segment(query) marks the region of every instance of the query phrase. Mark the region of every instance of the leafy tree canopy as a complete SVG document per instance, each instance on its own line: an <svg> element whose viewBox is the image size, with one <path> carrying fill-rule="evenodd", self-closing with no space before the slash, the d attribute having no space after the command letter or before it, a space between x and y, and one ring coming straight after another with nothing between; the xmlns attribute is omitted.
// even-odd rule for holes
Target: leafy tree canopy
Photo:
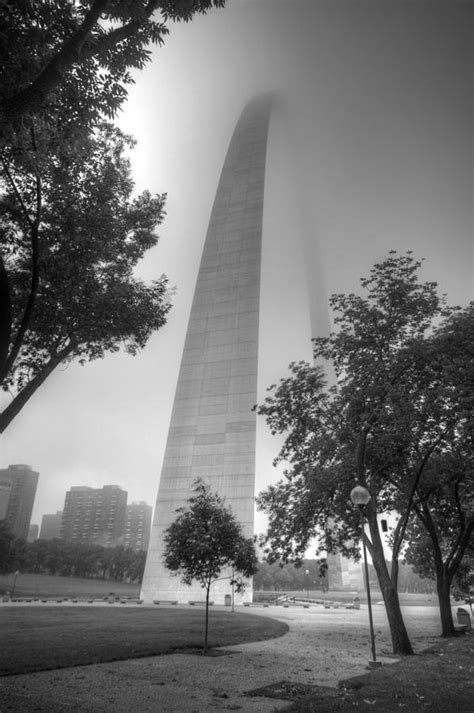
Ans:
<svg viewBox="0 0 474 713"><path fill-rule="evenodd" d="M98 126L79 152L54 155L43 165L40 177L27 173L13 161L4 163L7 178L1 183L4 190L0 227L4 237L5 263L11 298L11 326L7 357L3 364L3 388L9 391L12 398L0 418L0 431L4 429L44 380L59 363L73 359L84 363L124 347L132 355L145 345L152 332L163 325L170 306L167 280L163 277L147 285L133 275L138 262L157 241L155 229L163 220L165 195L152 197L147 191L135 197L127 151L133 146L133 141L113 126L104 123Z"/></svg>
<svg viewBox="0 0 474 713"><path fill-rule="evenodd" d="M163 44L169 21L190 21L196 14L224 6L226 0L77 0L73 1L0 0L0 215L2 235L0 258L0 383L12 392L14 400L0 418L0 432L4 430L35 390L61 361L75 357L82 361L98 357L122 344L132 353L142 346L152 331L162 325L169 306L163 277L149 287L132 278L131 269L154 242L151 230L162 220L164 196L152 197L147 193L131 198L132 183L123 150L131 141L103 123L115 117L124 101L135 72L142 69L151 58L151 44ZM74 285L69 295L65 286Z"/></svg>
<svg viewBox="0 0 474 713"><path fill-rule="evenodd" d="M235 516L225 504L225 500L216 493L212 493L209 485L197 478L193 488L193 495L188 499L189 507L177 509L178 516L165 533L165 544L164 563L169 570L180 575L183 583L189 585L196 579L204 589L208 589L211 583L220 577L222 570L229 567L237 574L250 578L256 570L257 561L253 539L244 537L240 525ZM243 582L238 582L238 588L243 589Z"/></svg>
<svg viewBox="0 0 474 713"><path fill-rule="evenodd" d="M442 595L444 586L448 605L451 584L455 583L459 591L467 593L470 581L474 576L472 565L474 546L472 535L474 531L474 501L473 450L472 445L461 441L454 452L447 451L432 458L421 479L414 505L415 517L409 521L406 546L403 553L405 561L412 565L422 577L435 578Z"/></svg>
<svg viewBox="0 0 474 713"><path fill-rule="evenodd" d="M196 13L206 13L211 7L223 7L226 0L89 0L67 1L3 0L0 4L0 64L2 68L0 86L3 101L0 119L3 142L15 141L15 134L31 127L32 118L49 126L53 142L56 131L76 136L105 117L113 118L127 96L126 87L133 82L133 70L142 69L150 59L149 44L162 44L168 32L166 21L190 21Z"/></svg>
<svg viewBox="0 0 474 713"><path fill-rule="evenodd" d="M127 580L141 582L145 564L146 552L133 550L119 545L107 548L99 545L68 541L61 539L38 539L30 543L17 538L7 531L4 523L0 523L0 572L8 573L18 569L24 573L43 573L71 577L89 577L122 581Z"/></svg>
<svg viewBox="0 0 474 713"><path fill-rule="evenodd" d="M327 337L314 338L314 365L303 362L290 364L291 375L269 389L270 394L258 408L274 433L285 434L285 440L277 459L289 465L283 480L259 495L258 504L271 517L267 539L270 558L300 559L313 539L318 550L338 550L349 556L359 556L355 543L359 535L358 513L350 501L350 492L357 483L366 487L371 495L366 511L369 528L366 538L387 608L396 652L411 653L397 597L398 558L426 473L434 457L458 448L461 435L472 429L472 332L467 327L472 321L472 308L448 308L433 282L420 283L418 274L421 264L409 254L399 256L393 251L387 259L373 267L368 278L361 279L362 294L334 295L330 300L337 329ZM396 509L401 515L392 536L392 565L389 573L376 515ZM337 383L328 385L322 364L333 367Z"/></svg>
<svg viewBox="0 0 474 713"><path fill-rule="evenodd" d="M16 539L14 535L10 531L6 522L4 521L0 521L0 574L7 574L18 568L19 563L21 560L21 554L24 547L24 542Z"/></svg>

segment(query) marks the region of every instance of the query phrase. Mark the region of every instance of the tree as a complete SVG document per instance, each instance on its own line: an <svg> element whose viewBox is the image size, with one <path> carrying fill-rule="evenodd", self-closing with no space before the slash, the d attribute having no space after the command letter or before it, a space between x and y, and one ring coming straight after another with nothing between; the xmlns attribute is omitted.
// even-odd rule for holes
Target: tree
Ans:
<svg viewBox="0 0 474 713"><path fill-rule="evenodd" d="M470 544L467 550L467 553L461 562L454 579L454 589L453 594L456 599L464 599L465 602L470 604L472 613L472 605L474 602L474 544Z"/></svg>
<svg viewBox="0 0 474 713"><path fill-rule="evenodd" d="M0 372L3 389L9 391L12 398L0 414L0 433L4 430L55 368L61 363L75 359L82 364L124 347L132 356L144 346L152 333L163 325L170 307L167 279L162 277L148 285L134 277L133 270L148 249L157 243L155 228L163 220L165 195L152 197L147 191L134 198L130 164L125 152L134 145L132 139L109 124L101 124L76 154L65 154L45 160L42 164L40 178L26 174L13 160L7 165L7 175L0 226L4 239L6 278L12 309L10 315L11 331L7 355Z"/></svg>
<svg viewBox="0 0 474 713"><path fill-rule="evenodd" d="M424 447L425 453L415 485L412 514L409 523L407 560L415 565L425 575L435 575L443 636L453 636L455 632L450 600L451 587L471 541L474 528L474 482L473 475L474 453L473 445L474 425L473 417L474 395L474 303L462 310L457 308L418 345L416 373L419 383L423 385L418 398L411 406L417 413L416 424L412 425L411 451L407 451L407 459L412 469ZM407 506L407 492L399 488L398 510Z"/></svg>
<svg viewBox="0 0 474 713"><path fill-rule="evenodd" d="M399 572L399 592L412 593L435 594L435 582L433 577L429 576L421 576L414 566L407 564L405 561L400 563Z"/></svg>
<svg viewBox="0 0 474 713"><path fill-rule="evenodd" d="M128 569L127 574L128 578L132 581L138 581L141 585L143 578L146 561L147 551L141 550L134 553L134 557Z"/></svg>
<svg viewBox="0 0 474 713"><path fill-rule="evenodd" d="M105 117L113 118L127 96L126 87L133 82L132 70L141 70L150 60L149 43L162 44L168 32L165 21L190 21L196 13L206 13L211 7L223 7L226 0L135 0L131 3L120 0L80 0L76 2L16 2L7 0L1 3L0 59L2 66L1 92L3 101L0 118L2 145L11 141L20 132L39 120L53 127L67 128L75 136Z"/></svg>
<svg viewBox="0 0 474 713"><path fill-rule="evenodd" d="M96 544L66 541L58 538L49 540L39 539L31 543L24 543L20 540L15 540L10 536L13 543L12 551L15 555L15 559L11 560L9 567L15 569L20 568L23 572L42 573L71 577L111 579L117 581L128 579L132 581L141 581L145 563L146 553L142 551L138 552L119 546L108 548ZM2 530L0 526L0 550L2 550Z"/></svg>
<svg viewBox="0 0 474 713"><path fill-rule="evenodd" d="M259 506L270 515L270 525L267 537L271 558L301 558L313 537L317 552L341 550L346 556L359 557L356 542L360 535L358 516L348 497L355 484L368 488L371 497L366 509L368 531L364 535L376 572L386 609L395 653L410 654L412 649L403 620L397 593L398 562L423 475L433 457L449 444L465 410L460 397L466 389L464 384L455 389L457 408L443 408L442 391L430 371L427 357L427 338L437 319L449 319L457 311L446 307L433 282L419 283L417 272L421 266L409 253L400 257L393 251L387 259L373 267L369 276L360 281L366 297L353 294L332 296L330 303L334 310L338 331L314 340L314 358L334 367L337 383L328 387L323 367L302 362L290 364L291 376L268 389L272 393L257 410L266 417L273 433L286 433L286 440L276 460L290 463L284 479L259 495ZM400 517L391 537L392 556L390 570L386 561L377 515L398 509Z"/></svg>
<svg viewBox="0 0 474 713"><path fill-rule="evenodd" d="M8 574L18 568L18 553L19 551L18 542L9 529L5 521L0 521L0 574ZM24 545L23 540L20 545Z"/></svg>
<svg viewBox="0 0 474 713"><path fill-rule="evenodd" d="M52 176L51 164L65 168L69 157L74 165L79 158L86 164L91 142L105 120L115 117L127 95L127 86L133 83L133 71L142 69L152 57L148 47L151 43L162 44L168 32L165 21L190 21L196 13L204 13L212 7L223 7L225 0L81 0L75 2L15 2L4 0L0 5L0 61L2 68L0 83L0 159L3 223L2 248L0 252L0 383L4 381L11 370L24 334L28 331L40 276L40 249L44 238L46 186L49 180L50 197L56 190L65 194L60 175ZM164 282L160 281L145 294L137 286L121 302L131 304L124 322L133 317L132 307L146 303L158 309L160 325L164 314L162 301ZM18 316L12 293L12 242L15 246L13 260L22 259L23 281L30 281L29 299ZM88 259L87 250L77 243L74 260L80 252L79 274ZM69 355L61 348L49 362L50 371ZM77 237L70 223L65 231L64 242L72 243ZM4 415L2 431L11 420L10 415ZM12 417L23 404L19 399L12 411ZM95 208L100 209L102 197L99 191ZM109 306L111 316L118 305L111 302ZM71 261L67 266L69 275L74 271ZM144 318L138 307L138 322ZM136 219L141 221L138 203ZM55 185L51 183L52 177L59 181ZM153 202L148 197L148 210ZM107 221L107 209L102 222ZM48 375L43 368L43 380ZM13 209L12 196L17 204ZM26 270L27 254L30 261Z"/></svg>
<svg viewBox="0 0 474 713"><path fill-rule="evenodd" d="M418 498L414 506L416 518L412 518L408 531L408 544L404 556L406 561L414 566L415 570L424 577L435 577L443 636L453 636L455 632L450 599L452 585L456 581L462 581L469 568L462 568L463 561L472 551L472 534L474 530L474 514L472 504L472 449L471 447L470 464L466 465L461 454L446 454L434 459L431 467L427 470L417 491ZM471 491L470 499L468 489L470 485ZM469 480L465 474L470 474Z"/></svg>
<svg viewBox="0 0 474 713"><path fill-rule="evenodd" d="M188 501L188 508L178 508L178 516L165 532L164 564L169 570L179 576L184 584L189 585L196 579L206 592L204 652L208 650L209 597L211 584L221 578L222 569L231 568L231 581L236 587L237 591L244 591L245 585L243 578L251 577L257 570L257 559L253 538L244 538L240 525L231 511L225 505L224 499L210 490L210 486L198 478L193 485L193 493Z"/></svg>

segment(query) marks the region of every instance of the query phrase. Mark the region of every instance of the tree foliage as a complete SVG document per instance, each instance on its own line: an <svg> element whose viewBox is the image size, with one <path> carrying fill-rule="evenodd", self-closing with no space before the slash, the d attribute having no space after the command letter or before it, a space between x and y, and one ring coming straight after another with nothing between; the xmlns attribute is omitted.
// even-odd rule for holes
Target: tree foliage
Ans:
<svg viewBox="0 0 474 713"><path fill-rule="evenodd" d="M281 592L310 592L310 598L315 592L324 594L328 589L327 566L325 559L312 560L304 559L299 566L291 563L260 561L258 565L258 570L253 579L254 591ZM400 564L399 590L408 593L415 593L432 594L434 590L434 570L427 572L422 576L418 574L415 567L408 564ZM376 580L376 574L373 565L369 564L369 581ZM462 591L467 591L468 587L464 586Z"/></svg>
<svg viewBox="0 0 474 713"><path fill-rule="evenodd" d="M8 574L18 569L22 563L25 546L24 541L17 538L11 533L5 521L0 521L0 574Z"/></svg>
<svg viewBox="0 0 474 713"><path fill-rule="evenodd" d="M417 421L412 433L411 451L407 449L407 459L417 477L409 491L400 488L395 503L400 511L411 503L408 497L414 490L411 516L408 522L405 557L424 575L435 575L443 636L450 636L455 634L450 600L451 588L458 576L460 566L472 545L474 526L474 424L473 417L474 395L474 303L463 309L454 310L419 346L419 381L423 386L419 399L411 407L416 409Z"/></svg>
<svg viewBox="0 0 474 713"><path fill-rule="evenodd" d="M304 559L299 566L287 563L275 562L271 564L266 561L262 561L258 563L258 570L253 579L254 590L289 591L310 591L314 590L323 591L327 591L327 563L325 559L314 560Z"/></svg>
<svg viewBox="0 0 474 713"><path fill-rule="evenodd" d="M134 80L134 72L142 69L151 58L150 44L163 44L169 21L187 21L213 7L224 7L224 0L80 0L76 2L40 2L3 0L0 4L0 198L0 384L13 390L14 401L1 417L1 433L32 394L58 364L67 359L89 360L124 343L132 354L143 345L151 332L163 324L167 310L166 281L161 278L148 287L131 278L131 269L152 244L152 229L161 222L164 196L152 198L148 193L131 200L131 179L120 148L131 142L105 123L116 116L127 96L127 88ZM64 287L71 279L76 292L67 297ZM110 320L109 328L103 332L105 312ZM76 323L71 317L73 308L78 310ZM49 321L56 305L57 315Z"/></svg>
<svg viewBox="0 0 474 713"><path fill-rule="evenodd" d="M122 545L106 548L98 545L70 542L57 538L49 540L41 539L28 543L6 532L4 526L0 522L0 560L2 567L1 573L8 573L18 570L25 573L44 574L71 577L105 579L120 582L126 581L141 582L145 566L146 552L133 550Z"/></svg>
<svg viewBox="0 0 474 713"><path fill-rule="evenodd" d="M48 125L51 143L58 132L64 137L76 138L105 118L113 119L127 95L127 88L133 81L133 71L142 69L151 58L150 44L162 44L168 33L166 22L192 19L195 14L207 12L211 7L223 7L225 0L93 0L37 2L3 0L0 6L0 62L2 66L1 92L3 100L0 120L3 141L10 144L23 131L29 131L33 125Z"/></svg>
<svg viewBox="0 0 474 713"><path fill-rule="evenodd" d="M411 653L411 647L400 610L397 591L398 562L414 507L420 496L424 475L436 456L458 443L457 436L470 423L469 387L461 365L470 372L466 347L455 370L445 369L441 335L453 329L457 339L468 341L458 330L470 310L448 309L434 282L421 283L417 275L422 263L415 261L410 253L399 256L393 251L383 262L375 265L367 278L361 280L362 294L333 295L330 301L337 330L327 336L314 339L315 366L303 362L290 364L290 376L269 388L270 394L258 408L274 433L285 433L285 441L277 459L289 465L283 480L259 495L259 506L271 516L267 539L270 558L301 558L311 541L315 541L316 552L341 550L347 556L358 556L357 540L359 536L358 514L350 501L350 493L355 484L366 486L371 496L366 511L369 532L365 535L387 610L395 653ZM395 510L401 515L391 538L391 570L387 565L377 515ZM328 386L322 364L333 367L337 383Z"/></svg>
<svg viewBox="0 0 474 713"><path fill-rule="evenodd" d="M0 417L0 431L3 431L31 396L58 364L75 358L82 364L123 347L132 355L144 346L152 332L164 324L170 305L167 280L163 277L147 285L134 276L134 268L147 250L157 243L155 228L163 220L165 195L153 197L146 191L135 197L130 165L126 153L133 145L133 140L109 124L100 124L79 152L46 158L42 161L41 172L35 176L17 161L4 159L7 179L1 182L4 191L0 219L8 289L11 306L8 347L0 373L3 387L12 397Z"/></svg>
<svg viewBox="0 0 474 713"><path fill-rule="evenodd" d="M412 518L409 524L407 535L407 545L404 551L404 558L423 577L430 577L436 580L439 595L443 608L442 617L446 617L444 627L449 634L451 619L450 593L453 584L458 595L467 594L474 577L474 571L472 567L474 519L473 499L474 495L474 484L472 462L472 449L463 441L456 452L447 452L433 459L422 478L414 507L416 518Z"/></svg>
<svg viewBox="0 0 474 713"><path fill-rule="evenodd" d="M245 579L252 576L257 570L257 558L253 539L244 537L241 527L234 514L225 505L224 499L210 490L210 486L198 478L193 485L193 493L189 499L187 508L180 508L176 511L178 515L176 520L166 529L164 539L165 547L163 556L165 565L171 572L179 576L184 584L190 585L195 579L206 592L206 618L204 650L207 651L209 593L212 583L221 577L223 570L231 570L229 578L239 592L245 589Z"/></svg>

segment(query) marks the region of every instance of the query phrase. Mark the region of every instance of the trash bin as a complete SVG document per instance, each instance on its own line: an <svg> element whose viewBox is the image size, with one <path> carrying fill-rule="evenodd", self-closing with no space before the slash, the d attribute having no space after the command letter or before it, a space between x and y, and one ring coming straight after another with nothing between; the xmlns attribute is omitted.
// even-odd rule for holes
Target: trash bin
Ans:
<svg viewBox="0 0 474 713"><path fill-rule="evenodd" d="M353 608L359 610L360 608L360 598L356 596L353 600Z"/></svg>
<svg viewBox="0 0 474 713"><path fill-rule="evenodd" d="M462 608L457 608L457 614L458 624L461 626L466 626L466 631L471 631L472 627L471 622L471 618L469 612Z"/></svg>
<svg viewBox="0 0 474 713"><path fill-rule="evenodd" d="M230 594L226 594L225 597L225 606L231 606L231 596Z"/></svg>

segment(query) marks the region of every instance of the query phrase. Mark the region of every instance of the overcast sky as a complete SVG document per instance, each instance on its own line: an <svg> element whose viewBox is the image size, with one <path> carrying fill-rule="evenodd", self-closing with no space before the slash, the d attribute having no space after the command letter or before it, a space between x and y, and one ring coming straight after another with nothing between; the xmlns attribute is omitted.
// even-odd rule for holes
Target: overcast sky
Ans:
<svg viewBox="0 0 474 713"><path fill-rule="evenodd" d="M1 438L0 468L15 463L29 463L40 475L32 522L40 523L42 514L62 509L65 492L74 485L118 484L128 491L128 500L155 501L181 353L204 238L221 167L233 128L246 102L259 91L277 91L268 147L263 253L259 393L283 375L289 361L311 357L310 336L326 333L331 322L326 303L331 293L357 290L359 278L392 249L413 251L417 257L425 257L424 278L437 281L452 303L466 304L473 297L472 168L472 5L469 1L366 0L228 0L228 7L172 28L165 46L154 52L153 62L138 76L119 124L140 142L131 156L137 188L168 193L167 214L158 245L140 266L140 275L150 280L165 272L177 291L167 327L158 332L139 356L113 355L84 367L72 364L53 373ZM259 423L257 491L276 477L270 463L278 448Z"/></svg>

